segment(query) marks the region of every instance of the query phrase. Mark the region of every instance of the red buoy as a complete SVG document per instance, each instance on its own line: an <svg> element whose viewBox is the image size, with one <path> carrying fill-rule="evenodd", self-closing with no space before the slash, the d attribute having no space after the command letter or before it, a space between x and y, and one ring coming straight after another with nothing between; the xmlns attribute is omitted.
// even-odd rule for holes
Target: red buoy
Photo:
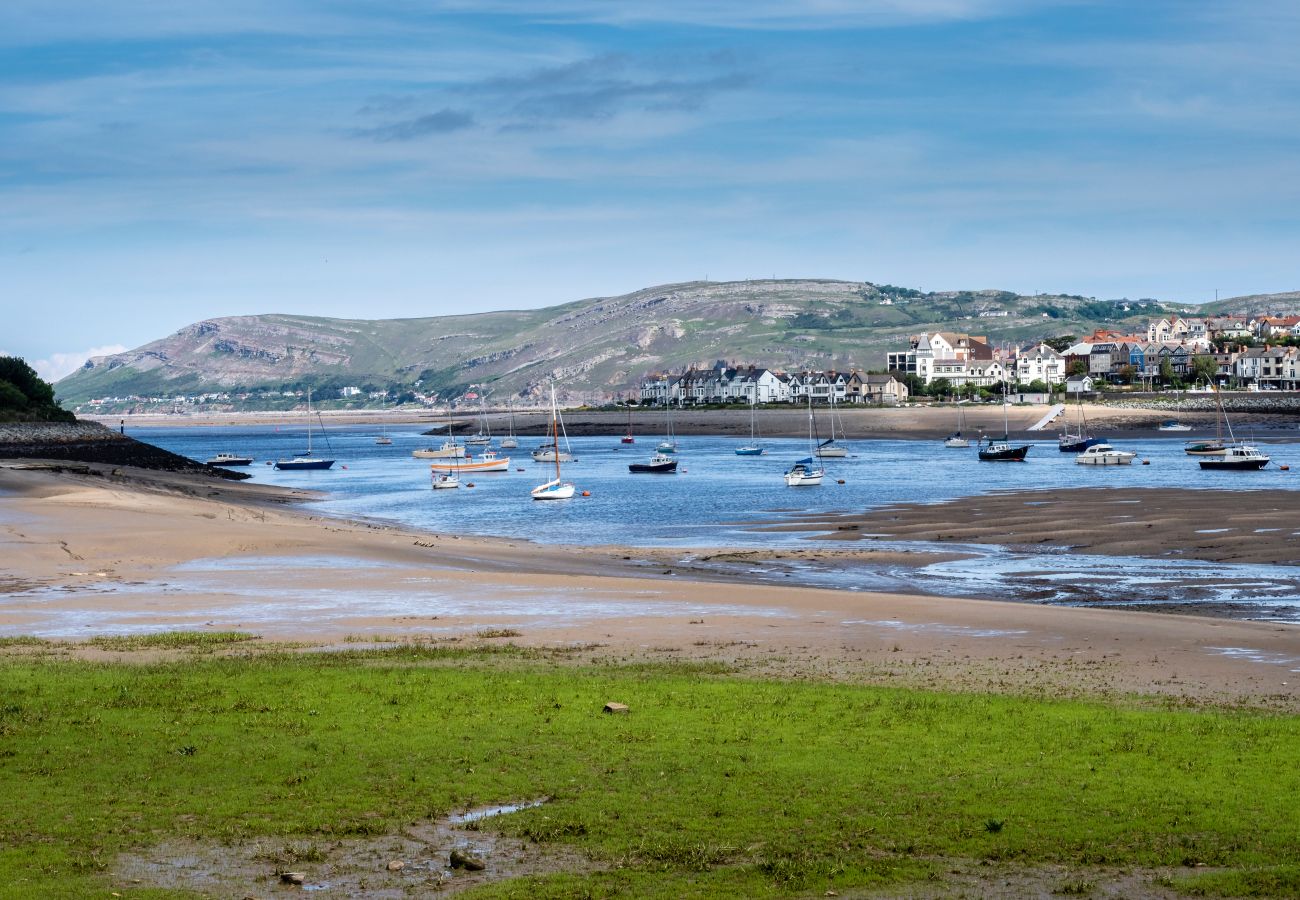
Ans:
<svg viewBox="0 0 1300 900"><path fill-rule="evenodd" d="M589 491L585 490L581 492L581 496L585 497L589 497L591 496Z"/></svg>

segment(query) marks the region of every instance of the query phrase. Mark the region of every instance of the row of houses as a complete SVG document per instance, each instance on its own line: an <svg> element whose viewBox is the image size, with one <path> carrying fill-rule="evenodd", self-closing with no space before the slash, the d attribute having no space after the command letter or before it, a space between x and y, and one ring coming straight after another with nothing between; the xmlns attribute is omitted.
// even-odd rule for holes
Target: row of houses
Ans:
<svg viewBox="0 0 1300 900"><path fill-rule="evenodd" d="M697 405L711 403L806 403L810 397L816 403L896 405L907 400L910 393L905 383L891 374L871 374L858 372L810 371L791 373L755 366L732 366L719 362L710 368L688 368L676 374L660 373L647 377L640 387L640 399L643 404L664 405Z"/></svg>
<svg viewBox="0 0 1300 900"><path fill-rule="evenodd" d="M909 349L887 353L887 367L888 371L915 376L927 385L944 378L953 388L969 386L986 387L1005 382L1031 383L1037 380L1049 385L1063 384L1067 375L1067 361L1064 355L1042 342L1022 347L994 347L985 336L954 332L934 332L913 336L909 341Z"/></svg>
<svg viewBox="0 0 1300 900"><path fill-rule="evenodd" d="M1277 316L1265 315L1250 317L1243 315L1226 315L1201 318L1195 317L1174 317L1158 319L1149 323L1145 335L1146 341L1150 343L1182 343L1196 347L1207 346L1215 340L1222 338L1251 338L1269 340L1285 337L1300 337L1300 315Z"/></svg>

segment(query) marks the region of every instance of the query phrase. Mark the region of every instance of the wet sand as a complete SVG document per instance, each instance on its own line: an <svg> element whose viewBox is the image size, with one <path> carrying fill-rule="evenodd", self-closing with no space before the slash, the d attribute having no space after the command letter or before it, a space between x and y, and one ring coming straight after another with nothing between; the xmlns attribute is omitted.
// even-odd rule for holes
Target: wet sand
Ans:
<svg viewBox="0 0 1300 900"><path fill-rule="evenodd" d="M1068 548L1076 552L1119 556L1170 557L1219 562L1300 566L1300 507L1285 493L1262 491L1088 488L1084 489L1023 491L964 498L939 504L897 504L855 514L802 517L795 523L765 526L766 531L808 531L830 540L854 542L885 538L945 543L974 543Z"/></svg>
<svg viewBox="0 0 1300 900"><path fill-rule="evenodd" d="M169 629L243 630L272 639L327 647L349 639L479 641L505 628L515 643L569 649L577 657L720 659L763 673L974 690L1042 691L1090 695L1133 692L1176 696L1198 702L1248 702L1300 709L1300 627L1274 624L885 593L821 590L706 578L675 565L671 552L538 546L519 541L418 533L377 524L327 519L287 505L303 498L255 484L197 484L186 476L131 472L75 475L0 467L0 635L33 634L62 639ZM888 562L922 564L945 555L896 553Z"/></svg>
<svg viewBox="0 0 1300 900"><path fill-rule="evenodd" d="M937 439L951 435L957 424L957 406L853 407L838 407L848 438ZM147 428L162 426L284 426L305 424L303 413L236 413L224 414L125 416L128 433L139 428L141 439L148 440ZM1085 403L1084 412L1095 428L1114 438L1181 436L1157 432L1157 425L1170 417L1167 411L1119 408ZM680 410L673 413L673 428L679 435L697 434L749 436L750 414L745 406L715 410ZM330 425L421 425L428 429L445 428L449 417L433 411L413 412L398 410L384 413L377 411L323 413L324 421ZM564 411L566 430L572 436L623 434L627 428L626 412L577 410ZM758 431L768 437L797 437L807 435L807 411L795 406L758 410ZM1234 426L1256 429L1257 437L1300 437L1294 414L1233 414ZM1001 404L963 404L964 433L973 438L982 433L1001 435L1003 431L1003 412ZM1060 419L1043 432L1024 432L1048 413L1048 405L1012 405L1006 412L1011 433L1053 437L1060 427ZM663 411L646 410L633 412L633 432L640 437L662 434L667 424ZM516 433L532 436L544 434L549 423L544 412L515 410ZM1216 417L1211 411L1177 415L1195 430L1180 434L1185 438L1213 435ZM476 415L457 415L449 419L457 431L473 430L479 425ZM509 419L505 413L490 413L489 426L494 434L505 433ZM120 417L102 417L97 420L116 428ZM821 422L827 410L819 408L818 417ZM1070 416L1078 414L1071 404Z"/></svg>

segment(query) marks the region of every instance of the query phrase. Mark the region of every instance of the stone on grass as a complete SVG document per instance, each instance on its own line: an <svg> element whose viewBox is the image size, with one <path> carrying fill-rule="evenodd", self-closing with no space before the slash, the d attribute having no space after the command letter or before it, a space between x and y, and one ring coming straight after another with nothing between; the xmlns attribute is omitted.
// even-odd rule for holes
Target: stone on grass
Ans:
<svg viewBox="0 0 1300 900"><path fill-rule="evenodd" d="M467 850L453 849L450 855L450 864L452 868L462 868L468 871L483 871L486 867L486 863L479 857Z"/></svg>
<svg viewBox="0 0 1300 900"><path fill-rule="evenodd" d="M629 712L629 707L625 704L617 702L609 702L604 705L603 710L605 713L618 714L625 714Z"/></svg>

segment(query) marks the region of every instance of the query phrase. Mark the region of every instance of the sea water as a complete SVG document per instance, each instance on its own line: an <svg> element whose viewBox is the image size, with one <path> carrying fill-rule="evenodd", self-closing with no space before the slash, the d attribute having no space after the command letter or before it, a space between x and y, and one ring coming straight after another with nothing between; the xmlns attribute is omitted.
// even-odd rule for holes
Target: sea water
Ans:
<svg viewBox="0 0 1300 900"><path fill-rule="evenodd" d="M659 438L647 435L628 447L615 436L572 439L576 462L563 464L563 475L580 493L569 501L533 502L528 491L554 476L554 464L533 463L528 453L541 439L522 439L507 473L462 473L460 490L431 490L429 462L411 457L412 449L440 444L444 438L424 436L416 426L388 430L393 445L376 445L374 426L332 428L314 449L337 460L331 471L280 472L265 463L302 449L301 429L232 427L149 428L137 430L134 436L198 460L224 450L251 455L257 462L247 469L255 482L324 492L326 498L310 505L317 512L351 518L373 518L434 532L510 537L545 543L685 548L768 548L805 543L809 533L760 531L753 526L902 503L936 503L997 492L1105 487L1276 491L1284 503L1300 498L1300 441L1261 443L1275 463L1261 472L1207 472L1183 452L1182 439L1157 437L1111 442L1139 454L1132 466L1078 466L1073 454L1058 452L1054 436L1034 441L1026 463L980 463L974 449L948 449L938 440L850 440L848 458L823 460L827 476L821 486L789 488L781 474L810 451L806 440L766 439L764 457L738 457L733 450L745 442L734 437L680 436L676 475L629 474L627 464L648 459ZM768 561L760 565L711 563L703 568L763 581L862 590L886 590L1009 599L1045 603L1187 609L1232 617L1300 622L1300 568L1086 555L1049 548L1035 549L872 540L871 549L964 551L968 558L918 566L856 564L848 568L835 561ZM1126 528L1120 505L1112 528ZM832 549L864 547L857 542Z"/></svg>

